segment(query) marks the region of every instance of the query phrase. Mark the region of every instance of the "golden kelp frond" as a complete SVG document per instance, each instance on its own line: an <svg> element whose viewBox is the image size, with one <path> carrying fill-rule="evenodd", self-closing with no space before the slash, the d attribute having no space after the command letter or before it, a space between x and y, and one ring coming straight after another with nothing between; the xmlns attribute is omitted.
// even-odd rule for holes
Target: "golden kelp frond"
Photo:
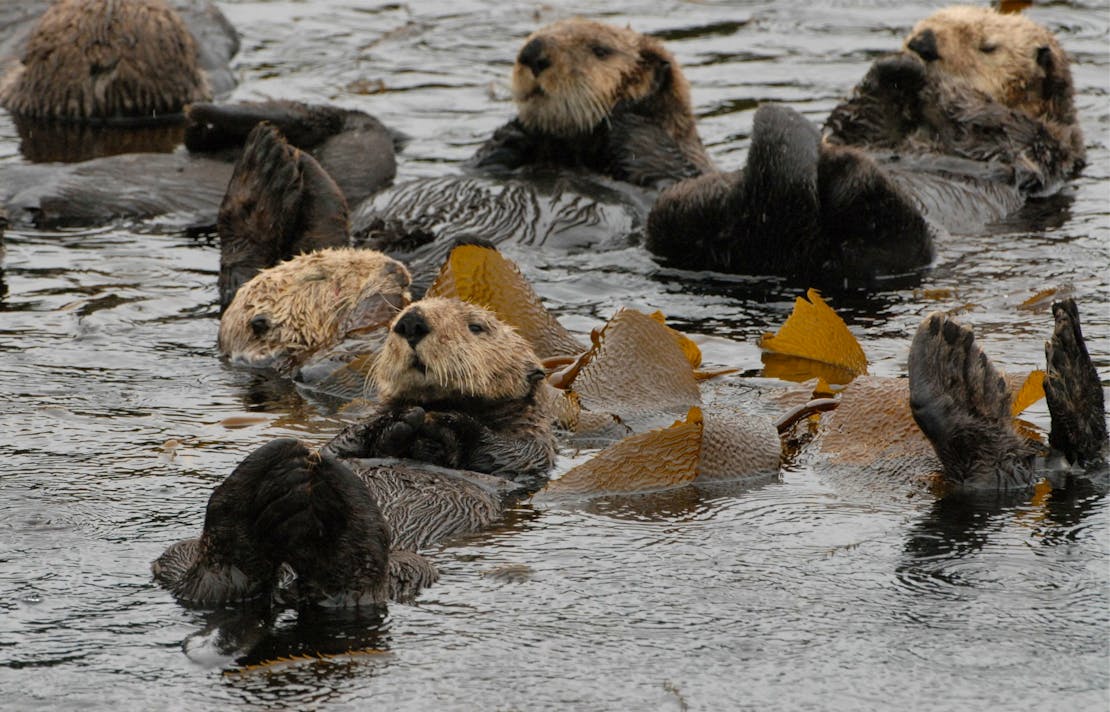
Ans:
<svg viewBox="0 0 1110 712"><path fill-rule="evenodd" d="M501 320L513 326L532 346L539 357L544 358L581 353L583 348L543 305L541 300L513 262L507 259L491 246L469 244L456 246L451 252L426 296L452 297L484 307L495 313Z"/></svg>
<svg viewBox="0 0 1110 712"><path fill-rule="evenodd" d="M688 358L671 335L671 331L649 316L635 310L621 309L600 329L595 329L591 336L594 346L577 365L577 371L565 385L578 394L582 408L596 412L610 412L622 416L638 413L683 413L691 406L700 404L700 391Z"/></svg>
<svg viewBox="0 0 1110 712"><path fill-rule="evenodd" d="M692 368L697 368L701 365L702 359L702 355L699 347L688 337L684 334L666 325L666 316L660 311L656 311L649 315L649 316L665 327L675 340L679 347L690 363Z"/></svg>
<svg viewBox="0 0 1110 712"><path fill-rule="evenodd" d="M1045 371L1037 369L1031 372L1020 387L1013 395L1011 401L1011 414L1016 417L1030 406L1045 397L1044 385Z"/></svg>
<svg viewBox="0 0 1110 712"><path fill-rule="evenodd" d="M631 436L602 451L585 463L570 470L560 478L549 483L541 493L553 496L648 492L676 487L692 482L697 476L702 437L703 422L700 407L689 408L685 420L676 422L668 428L654 430Z"/></svg>
<svg viewBox="0 0 1110 712"><path fill-rule="evenodd" d="M867 359L857 339L851 333L843 321L821 298L817 290L811 289L807 293L808 301L800 297L796 299L794 309L786 321L776 334L764 334L760 342L761 348L772 354L795 357L838 369L853 376L867 374ZM807 380L815 376L822 377L832 383L845 382L833 373L822 372L818 366L803 378L792 378L788 380ZM791 369L780 369L784 373L792 373L796 364L792 364Z"/></svg>

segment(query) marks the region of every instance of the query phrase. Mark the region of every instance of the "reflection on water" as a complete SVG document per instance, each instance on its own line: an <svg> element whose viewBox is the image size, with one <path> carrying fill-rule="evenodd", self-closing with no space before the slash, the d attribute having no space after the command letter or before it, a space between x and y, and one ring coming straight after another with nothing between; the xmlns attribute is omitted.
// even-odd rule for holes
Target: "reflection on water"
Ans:
<svg viewBox="0 0 1110 712"><path fill-rule="evenodd" d="M217 250L169 217L156 222L76 231L8 230L0 302L0 686L5 708L151 709L173 704L204 709L239 703L266 708L376 705L404 709L1103 709L1110 685L1108 508L1105 483L1072 479L1063 490L1004 499L880 502L835 489L816 471L796 467L771 482L692 488L664 494L518 507L500 527L431 551L444 576L412 606L391 606L386 617L188 610L151 583L148 565L168 544L199 531L210 489L261 441L285 435L323 442L343 425L334 404L267 375L230 370L215 355ZM868 60L889 49L932 5L897 3L610 3L600 12L591 4L389 3L322 1L307 3L245 1L223 5L244 36L236 98L283 97L360 107L414 137L402 155L398 180L447 176L512 112L505 88L512 55L534 25L579 12L664 36L687 72L706 145L722 168L742 166L757 101L785 101L818 122L861 76ZM1077 296L1093 358L1105 383L1110 381L1110 248L1107 19L1101 3L1035 7L1034 16L1056 29L1073 57L1091 164L1064 196L1032 202L1020 215L971 238L950 238L939 245L937 262L916 286L891 283L875 293L829 291L826 296L860 337L875 375L902 375L910 336L925 313L958 308L1000 365L1015 372L1040 365L1052 315L1025 300L1051 288ZM776 280L660 270L639 246L600 251L511 244L507 249L568 327L585 334L622 305L661 310L698 339L709 362L743 369L715 385L710 400L739 408L762 396L761 413L775 416L777 386L758 378L760 334L781 324L801 290ZM0 162L19 163L20 132L0 114ZM1042 403L1024 416L1041 429L1049 422ZM385 91L361 95L356 88L380 81Z"/></svg>

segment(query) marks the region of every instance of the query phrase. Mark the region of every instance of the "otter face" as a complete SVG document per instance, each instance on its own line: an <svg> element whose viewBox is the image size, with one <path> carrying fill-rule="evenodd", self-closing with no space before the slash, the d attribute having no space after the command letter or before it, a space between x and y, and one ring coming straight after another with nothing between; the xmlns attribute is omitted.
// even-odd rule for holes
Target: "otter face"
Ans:
<svg viewBox="0 0 1110 712"><path fill-rule="evenodd" d="M1045 115L1065 121L1070 119L1053 115L1070 109L1072 89L1068 60L1050 31L1019 14L1001 14L988 8L955 6L940 11L916 24L904 44L904 49L918 55L926 64L928 75L940 81L962 81L1003 104L1038 117ZM1052 101L1068 105L1051 106Z"/></svg>
<svg viewBox="0 0 1110 712"><path fill-rule="evenodd" d="M590 132L610 114L618 102L645 98L655 91L657 70L671 71L674 60L658 41L625 28L620 28L576 18L557 22L540 29L528 37L516 60L512 74L512 89L521 122L529 129L565 137Z"/></svg>
<svg viewBox="0 0 1110 712"><path fill-rule="evenodd" d="M188 103L212 98L205 73L199 67L196 43L179 15L163 0L59 0L46 11L30 35L23 61L0 82L0 103L15 114L37 118L54 118L90 122L119 117L148 120L160 114L179 114Z"/></svg>
<svg viewBox="0 0 1110 712"><path fill-rule="evenodd" d="M426 298L409 306L392 322L390 334L374 366L373 376L383 399L417 402L451 399L513 400L527 397L543 377L543 369L531 346L513 328L502 322L491 312L476 305L449 298Z"/></svg>
<svg viewBox="0 0 1110 712"><path fill-rule="evenodd" d="M393 317L411 301L408 289L411 279L408 270L400 263L378 252L345 248L324 250L303 255L261 272L240 288L220 321L219 348L234 364L290 372L317 351L334 346L348 336L363 336L376 330L383 334Z"/></svg>

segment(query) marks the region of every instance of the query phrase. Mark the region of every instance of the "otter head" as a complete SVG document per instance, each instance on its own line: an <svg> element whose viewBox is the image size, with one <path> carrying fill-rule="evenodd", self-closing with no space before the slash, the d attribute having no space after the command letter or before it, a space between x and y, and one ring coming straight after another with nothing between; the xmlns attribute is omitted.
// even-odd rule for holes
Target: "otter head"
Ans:
<svg viewBox="0 0 1110 712"><path fill-rule="evenodd" d="M299 256L261 272L240 288L221 318L218 341L221 352L237 365L274 369L288 374L315 352L334 346L347 337L368 338L376 331L382 335L394 316L409 303L410 274L402 264L378 252L345 248L324 250Z"/></svg>
<svg viewBox="0 0 1110 712"><path fill-rule="evenodd" d="M163 0L59 0L45 12L30 35L22 61L0 83L0 104L15 114L33 118L86 122L133 120L139 124L166 114L180 114L186 104L212 98L205 73L200 69L196 44L180 16Z"/></svg>
<svg viewBox="0 0 1110 712"><path fill-rule="evenodd" d="M426 298L409 306L393 321L390 334L374 366L374 377L382 399L418 403L440 400L473 399L496 401L523 399L532 395L545 375L540 361L526 340L491 312L479 306L451 298Z"/></svg>
<svg viewBox="0 0 1110 712"><path fill-rule="evenodd" d="M668 95L655 111L667 129L682 131L692 130L693 124L688 85L672 55L655 39L627 29L576 18L557 22L539 29L527 38L517 57L512 74L512 87L520 121L530 130L566 137L589 133L606 119L620 103L649 100L656 95Z"/></svg>
<svg viewBox="0 0 1110 712"><path fill-rule="evenodd" d="M1002 14L988 8L957 6L944 9L919 22L905 41L904 48L925 60L927 75L942 83L963 82L1003 104L1031 115L1065 124L1075 123L1073 88L1068 59L1051 32L1021 14Z"/></svg>

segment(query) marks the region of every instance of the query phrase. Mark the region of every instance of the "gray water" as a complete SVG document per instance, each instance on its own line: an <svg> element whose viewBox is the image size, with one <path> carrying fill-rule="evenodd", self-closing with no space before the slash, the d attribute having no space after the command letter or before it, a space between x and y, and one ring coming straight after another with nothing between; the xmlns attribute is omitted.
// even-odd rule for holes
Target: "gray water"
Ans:
<svg viewBox="0 0 1110 712"><path fill-rule="evenodd" d="M390 709L898 709L1101 710L1110 702L1110 544L1106 498L1083 485L1048 497L982 502L883 501L835 488L811 468L789 468L778 482L517 509L501 528L432 552L444 576L412 606L392 605L383 620L284 614L266 627L243 613L188 611L150 581L149 563L168 543L198 533L209 493L246 453L271 437L291 435L322 443L341 426L330 404L310 400L280 382L230 369L215 356L218 249L165 222L74 231L10 230L6 236L0 328L0 708L342 708L373 704ZM723 168L742 164L757 102L785 101L818 123L879 56L936 5L901 2L635 2L544 4L465 0L403 3L316 1L222 3L244 37L234 98L286 97L362 108L414 137L401 159L401 177L446 175L512 113L506 79L520 40L536 25L578 13L662 35L686 69L706 145ZM1078 297L1091 352L1104 384L1110 383L1110 18L1103 2L1036 7L1031 14L1054 29L1072 55L1091 164L1063 197L1037 204L1009 223L940 244L938 262L919 287L833 298L880 375L902 375L910 334L926 312L959 307L995 361L1014 371L1040 366L1052 319L1046 306L1021 307L1035 293L1054 288ZM763 280L662 271L639 248L578 254L507 249L569 327L586 332L623 304L662 310L699 339L710 361L746 369L735 385L760 387L758 335L781 324L799 290ZM7 115L0 115L0 163L18 163L18 139ZM291 654L362 652L258 667L248 664ZM1048 415L1041 403L1025 417L1045 429ZM387 91L361 95L358 83L379 81Z"/></svg>

